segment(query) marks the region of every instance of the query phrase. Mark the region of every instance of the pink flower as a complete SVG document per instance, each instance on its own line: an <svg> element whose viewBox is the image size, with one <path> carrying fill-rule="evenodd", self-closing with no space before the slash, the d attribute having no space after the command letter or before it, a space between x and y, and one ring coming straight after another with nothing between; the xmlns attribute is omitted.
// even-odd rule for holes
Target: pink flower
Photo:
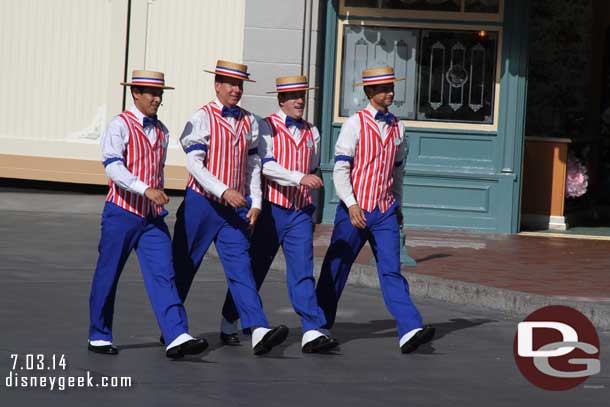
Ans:
<svg viewBox="0 0 610 407"><path fill-rule="evenodd" d="M567 162L566 192L567 197L572 198L580 197L587 192L588 182L587 167L577 158L573 154L569 154Z"/></svg>

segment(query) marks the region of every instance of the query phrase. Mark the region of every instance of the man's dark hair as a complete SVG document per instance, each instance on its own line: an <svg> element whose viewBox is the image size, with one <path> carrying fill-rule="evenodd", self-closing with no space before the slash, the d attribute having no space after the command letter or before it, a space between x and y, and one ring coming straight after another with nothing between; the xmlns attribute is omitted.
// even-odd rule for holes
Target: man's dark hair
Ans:
<svg viewBox="0 0 610 407"><path fill-rule="evenodd" d="M140 93L140 94L144 92L144 87L142 86L131 86L130 88L130 92L133 99L134 93Z"/></svg>
<svg viewBox="0 0 610 407"><path fill-rule="evenodd" d="M277 96L278 104L279 105L286 100L286 94L283 92L278 92Z"/></svg>
<svg viewBox="0 0 610 407"><path fill-rule="evenodd" d="M364 92L368 99L370 99L372 95L376 94L375 93L375 89L376 85L368 85L363 87Z"/></svg>

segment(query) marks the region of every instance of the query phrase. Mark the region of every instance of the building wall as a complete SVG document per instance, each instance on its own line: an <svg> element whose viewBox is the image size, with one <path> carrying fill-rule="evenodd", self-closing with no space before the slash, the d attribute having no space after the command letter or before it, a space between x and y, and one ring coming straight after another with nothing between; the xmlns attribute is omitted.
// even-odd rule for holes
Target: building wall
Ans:
<svg viewBox="0 0 610 407"><path fill-rule="evenodd" d="M121 110L122 90L118 83L123 80L127 10L127 1L100 1L63 0L51 2L30 1L0 1L0 55L0 87L4 96L0 101L2 116L0 123L0 153L67 158L98 159L97 141L110 112Z"/></svg>
<svg viewBox="0 0 610 407"><path fill-rule="evenodd" d="M243 61L247 64L257 83L246 83L242 106L263 117L275 112L278 108L276 95L266 93L275 90L275 77L302 74L309 76L310 84L319 84L323 45L323 26L320 22L325 7L324 2L309 0L248 0L246 6ZM311 121L318 121L318 92L309 91L306 118Z"/></svg>
<svg viewBox="0 0 610 407"><path fill-rule="evenodd" d="M168 187L183 188L185 182L184 155L177 141L186 121L193 111L213 98L213 76L202 71L213 68L217 59L240 61L243 55L245 0L114 0L56 0L52 2L31 0L8 0L0 2L0 72L0 85L5 96L0 101L0 177L88 183L107 183L100 161L99 140L109 120L123 108L131 105L131 96L118 84L130 78L133 68L165 71L167 84L177 88L165 92L160 117L170 130L171 140L166 169Z"/></svg>
<svg viewBox="0 0 610 407"><path fill-rule="evenodd" d="M187 120L194 111L215 97L213 81L214 75L204 72L204 70L213 70L218 59L241 61L244 37L245 0L181 0L177 2L173 0L132 0L132 21L130 29L128 72L141 67L166 72L166 81L177 89L165 91L164 104L159 114L168 127L172 136L167 161L169 165L184 166L186 156L177 142ZM131 104L130 95L126 99L127 106Z"/></svg>
<svg viewBox="0 0 610 407"><path fill-rule="evenodd" d="M475 130L459 124L441 127L433 124L407 125L410 147L403 187L403 208L407 226L453 229L466 229L491 232L514 233L518 231L519 219L521 173L523 149L527 68L527 27L528 5L525 0L505 0L503 22L488 24L489 29L501 32L501 52L498 66L499 78L499 103L497 113L497 127L486 130ZM332 105L336 89L333 85L336 80L337 27L340 19L349 18L338 14L338 1L328 0L324 84L322 131L332 136L323 141L322 156L322 169L325 183L323 221L332 223L338 199L333 189L332 172L334 161L334 144L342 125L334 118ZM405 17L401 19L391 19L391 23L424 26L431 23L422 19ZM439 23L477 27L478 22L447 20ZM378 18L370 18L362 24L382 24Z"/></svg>

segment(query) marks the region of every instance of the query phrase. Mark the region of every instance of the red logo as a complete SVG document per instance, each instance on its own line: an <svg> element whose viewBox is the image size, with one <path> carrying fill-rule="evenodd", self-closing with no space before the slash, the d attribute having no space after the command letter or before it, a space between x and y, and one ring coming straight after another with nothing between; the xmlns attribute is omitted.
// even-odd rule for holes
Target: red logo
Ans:
<svg viewBox="0 0 610 407"><path fill-rule="evenodd" d="M599 339L596 330L588 318L578 311L572 308L564 306L547 306L532 313L522 322L518 326L514 341L514 354L517 365L522 374L534 385L547 390L568 390L584 382L589 376L599 373L600 369Z"/></svg>

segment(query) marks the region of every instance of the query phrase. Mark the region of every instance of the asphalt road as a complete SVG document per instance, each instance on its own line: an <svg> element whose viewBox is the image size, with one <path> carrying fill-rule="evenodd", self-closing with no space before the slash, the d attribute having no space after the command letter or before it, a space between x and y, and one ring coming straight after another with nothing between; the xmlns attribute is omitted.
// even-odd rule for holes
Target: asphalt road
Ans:
<svg viewBox="0 0 610 407"><path fill-rule="evenodd" d="M131 257L120 281L117 298L114 334L121 353L116 357L91 354L86 349L89 291L99 235L99 215L90 213L20 211L13 209L0 211L0 388L0 406L168 406L378 406L607 406L610 399L610 333L601 333L602 372L574 389L563 392L551 392L536 388L523 377L515 365L512 348L517 321L506 315L474 306L460 306L428 299L416 299L424 318L437 328L437 339L414 354L402 355L399 351L394 323L386 309L378 290L348 286L342 299L339 316L333 332L341 343L340 351L329 355L305 355L300 352L300 323L290 307L282 273L271 272L262 290L262 296L271 324L284 323L292 329L285 343L264 357L253 357L247 337L243 337L244 347L230 348L221 346L218 335L220 309L226 286L218 259L207 258L199 272L186 305L192 333L206 337L211 346L203 355L176 361L169 361L157 341L159 332L147 299L135 255ZM133 385L127 388L67 388L59 391L60 377L88 375L98 384L105 377L130 377ZM7 378L48 376L55 378L55 389L43 388L7 387ZM36 356L28 366L27 354L41 354L45 356L43 371L36 370ZM66 369L51 364L54 354L58 362L64 354ZM19 356L14 368L14 354Z"/></svg>

